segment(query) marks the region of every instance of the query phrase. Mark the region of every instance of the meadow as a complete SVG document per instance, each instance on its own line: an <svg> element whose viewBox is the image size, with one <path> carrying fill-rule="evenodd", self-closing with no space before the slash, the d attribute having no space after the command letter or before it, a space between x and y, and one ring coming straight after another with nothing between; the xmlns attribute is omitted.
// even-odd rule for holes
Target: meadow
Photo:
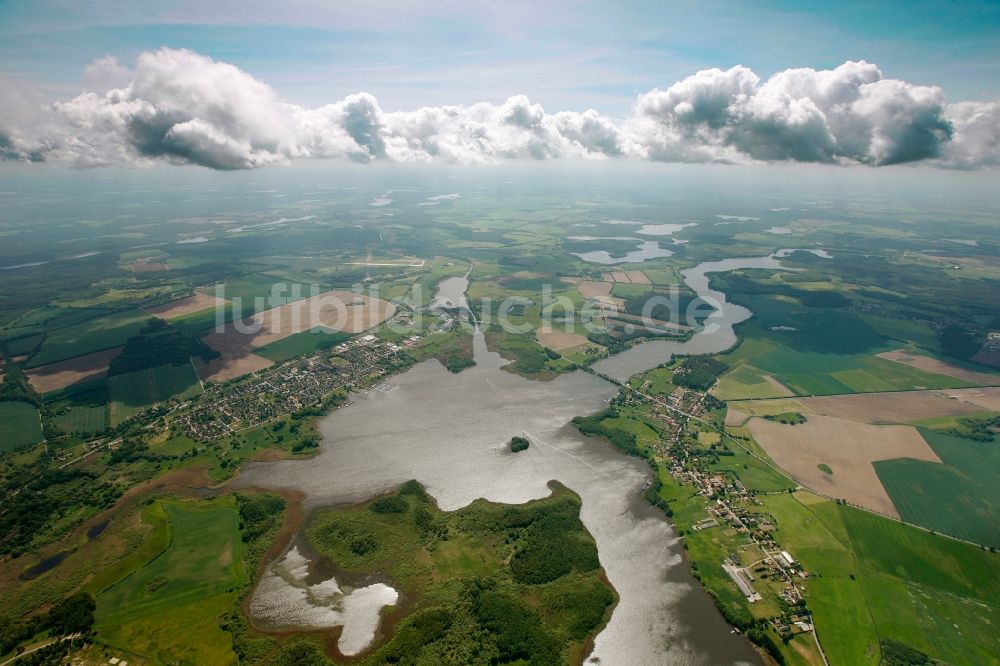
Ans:
<svg viewBox="0 0 1000 666"><path fill-rule="evenodd" d="M52 422L65 433L74 434L89 434L102 431L106 427L107 409L106 405L102 403L97 405L75 404L68 406L65 411L52 417Z"/></svg>
<svg viewBox="0 0 1000 666"><path fill-rule="evenodd" d="M220 616L231 608L235 598L234 591L244 580L238 513L232 496L216 500L192 501L160 500L169 525L170 540L165 550L97 596L96 627L100 641L127 651L146 655L158 662L230 664L238 663L231 647L231 639L220 626Z"/></svg>
<svg viewBox="0 0 1000 666"><path fill-rule="evenodd" d="M32 405L26 402L18 401L1 401L0 406L0 422L3 426L3 437L0 437L0 452L13 451L42 440L42 430L38 410Z"/></svg>
<svg viewBox="0 0 1000 666"><path fill-rule="evenodd" d="M870 352L835 353L824 349L823 340L814 340L809 348L795 348L782 339L786 332L765 331L755 323L741 326L740 331L748 340L733 352L722 357L732 368L721 380L715 392L723 400L770 398L792 395L806 396L967 387L972 385L958 378L931 373L875 356L889 347L883 344L872 347ZM830 334L836 336L851 336L852 332L833 329Z"/></svg>
<svg viewBox="0 0 1000 666"><path fill-rule="evenodd" d="M318 327L307 331L304 331L270 343L254 350L254 354L261 356L277 363L302 355L329 349L351 338L351 333L330 330L323 327Z"/></svg>
<svg viewBox="0 0 1000 666"><path fill-rule="evenodd" d="M513 363L505 365L504 369L528 378L544 380L552 379L559 374L575 367L557 353L541 346L538 342L524 335L505 332L499 326L494 326L486 332L485 336L488 349L496 352Z"/></svg>
<svg viewBox="0 0 1000 666"><path fill-rule="evenodd" d="M995 442L979 442L921 427L920 433L942 460L942 465L907 459L881 461L874 464L882 482L904 520L951 535L1000 549L1000 450Z"/></svg>

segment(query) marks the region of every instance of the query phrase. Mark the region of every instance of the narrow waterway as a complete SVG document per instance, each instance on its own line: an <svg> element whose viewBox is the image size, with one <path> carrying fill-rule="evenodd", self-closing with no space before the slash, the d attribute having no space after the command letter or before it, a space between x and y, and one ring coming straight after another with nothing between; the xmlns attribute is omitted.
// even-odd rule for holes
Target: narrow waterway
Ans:
<svg viewBox="0 0 1000 666"><path fill-rule="evenodd" d="M780 259L796 250L784 249L767 256L743 258L733 258L712 262L705 262L681 272L684 282L703 300L712 305L715 309L704 321L703 328L686 341L654 340L636 345L625 351L597 362L592 367L597 371L622 382L633 376L667 361L675 354L696 354L717 353L727 350L736 344L737 336L733 329L735 325L750 318L753 313L748 309L728 301L725 294L709 288L710 274L745 269L777 269L782 267ZM823 258L830 258L829 254L821 250L805 250Z"/></svg>
<svg viewBox="0 0 1000 666"><path fill-rule="evenodd" d="M624 455L605 442L582 436L569 422L573 416L593 413L605 407L617 388L589 373L573 372L549 382L532 381L502 370L507 361L487 350L483 336L477 331L474 338L475 366L455 376L434 360L423 362L322 420L323 447L314 459L250 464L238 481L243 485L299 489L307 495L307 508L362 501L413 478L422 482L444 511L457 509L480 497L499 502L519 503L548 495L547 482L555 478L579 494L583 500L582 520L596 539L602 564L621 599L607 627L596 638L592 655L605 665L761 663L746 639L732 634L702 587L694 581L682 557L681 542L665 517L640 497L651 471L644 462ZM597 370L622 379L664 361L671 353L721 351L736 342L731 326L750 317L750 311L727 302L723 294L708 289L708 273L743 268L779 268L777 256L706 263L683 273L685 281L703 297L720 304L704 331L683 343L647 343L601 362ZM468 277L444 280L434 303L464 307ZM533 446L514 456L505 445L512 435L528 436Z"/></svg>

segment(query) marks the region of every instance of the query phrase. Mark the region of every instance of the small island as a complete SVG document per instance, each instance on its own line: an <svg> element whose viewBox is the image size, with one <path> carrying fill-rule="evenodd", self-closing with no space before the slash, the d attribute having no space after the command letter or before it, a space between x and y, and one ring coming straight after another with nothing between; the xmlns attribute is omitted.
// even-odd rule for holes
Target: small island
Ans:
<svg viewBox="0 0 1000 666"><path fill-rule="evenodd" d="M511 452L516 453L523 451L529 448L530 442L528 439L520 436L515 436L511 438L509 445Z"/></svg>

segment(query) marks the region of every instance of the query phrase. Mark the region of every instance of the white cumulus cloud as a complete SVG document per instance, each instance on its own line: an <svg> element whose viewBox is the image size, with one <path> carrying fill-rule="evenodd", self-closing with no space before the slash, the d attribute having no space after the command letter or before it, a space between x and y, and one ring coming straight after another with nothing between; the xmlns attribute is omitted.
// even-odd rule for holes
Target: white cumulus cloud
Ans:
<svg viewBox="0 0 1000 666"><path fill-rule="evenodd" d="M475 164L521 159L640 159L689 162L791 161L878 165L926 161L941 166L967 169L1000 165L1000 102L948 102L939 88L886 78L874 64L850 61L831 70L787 69L763 80L747 67L702 70L668 87L640 94L629 116L614 120L593 110L549 112L521 94L500 103L431 107L386 113L373 95L362 92L314 109L287 103L269 86L236 67L187 50L166 48L141 54L131 68L108 56L89 65L83 75L83 92L72 99L46 104L25 86L0 76L0 159L28 161L66 161L82 167L162 161L221 169L249 169L301 158L337 158L357 161L432 162Z"/></svg>

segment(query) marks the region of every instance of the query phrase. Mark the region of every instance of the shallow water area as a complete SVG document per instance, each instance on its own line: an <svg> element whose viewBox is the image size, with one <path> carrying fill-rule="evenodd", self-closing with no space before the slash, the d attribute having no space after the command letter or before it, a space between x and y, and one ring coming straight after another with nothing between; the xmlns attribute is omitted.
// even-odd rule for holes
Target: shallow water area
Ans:
<svg viewBox="0 0 1000 666"><path fill-rule="evenodd" d="M380 622L382 608L396 604L399 597L397 591L384 583L376 583L352 589L342 589L335 577L329 576L315 583L310 582L310 561L294 545L281 559L269 564L247 607L248 614L255 623L273 630L315 630L342 627L337 649L346 656L356 655L369 646L374 638Z"/></svg>

